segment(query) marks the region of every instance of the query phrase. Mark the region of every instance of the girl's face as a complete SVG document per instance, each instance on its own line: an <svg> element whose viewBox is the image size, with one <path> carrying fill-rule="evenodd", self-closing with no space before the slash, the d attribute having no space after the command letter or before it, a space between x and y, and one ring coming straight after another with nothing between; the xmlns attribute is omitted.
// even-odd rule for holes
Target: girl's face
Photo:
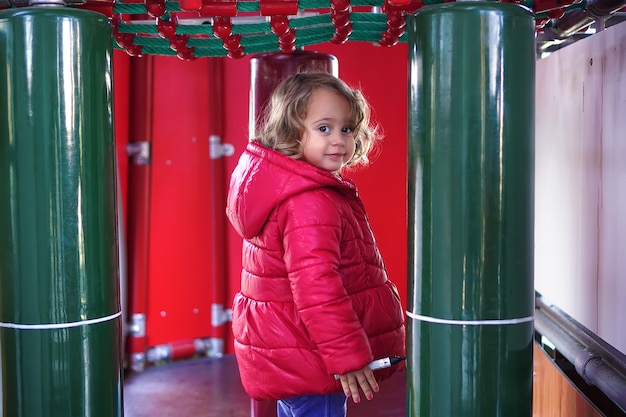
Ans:
<svg viewBox="0 0 626 417"><path fill-rule="evenodd" d="M331 89L323 87L313 92L309 100L306 118L304 120L304 131L302 137L303 154L301 159L321 169L336 173L351 159L355 151L355 139L353 135L353 127L350 119L351 113L349 102L343 97Z"/></svg>

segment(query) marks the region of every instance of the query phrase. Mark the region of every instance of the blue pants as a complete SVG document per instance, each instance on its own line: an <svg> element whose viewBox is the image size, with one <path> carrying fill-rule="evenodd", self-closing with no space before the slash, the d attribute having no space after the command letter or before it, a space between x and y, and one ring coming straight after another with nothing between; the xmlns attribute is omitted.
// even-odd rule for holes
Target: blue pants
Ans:
<svg viewBox="0 0 626 417"><path fill-rule="evenodd" d="M277 406L277 417L346 417L347 405L347 397L342 393L334 393L336 394L314 395L308 395L291 398L278 401Z"/></svg>

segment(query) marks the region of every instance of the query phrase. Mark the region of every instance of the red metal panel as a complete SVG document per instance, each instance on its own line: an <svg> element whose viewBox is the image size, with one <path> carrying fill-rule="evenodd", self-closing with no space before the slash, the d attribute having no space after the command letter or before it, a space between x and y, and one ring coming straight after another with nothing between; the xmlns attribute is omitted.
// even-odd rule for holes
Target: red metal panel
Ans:
<svg viewBox="0 0 626 417"><path fill-rule="evenodd" d="M128 315L132 323L127 340L127 350L130 355L131 366L135 369L143 369L146 346L145 329L140 323L144 323L147 305L148 264L147 260L149 248L148 243L149 232L151 167L148 153L144 155L132 155L128 173L128 231L127 235L128 283ZM135 145L143 143L148 146L152 137L151 131L152 125L152 97L151 93L153 60L151 56L140 59L133 58L130 67L130 93L129 97L131 122L129 126L129 141Z"/></svg>
<svg viewBox="0 0 626 417"><path fill-rule="evenodd" d="M224 59L224 115L223 138L225 142L233 144L235 148L235 154L225 160L227 178L228 179L248 141L250 79L250 65L251 56L247 55L240 59ZM241 259L241 251L242 241L231 226L227 224L225 240L226 245L228 286L226 295L228 309L232 306L233 295L240 289ZM233 353L232 338L232 332L228 331L225 347L226 352Z"/></svg>
<svg viewBox="0 0 626 417"><path fill-rule="evenodd" d="M208 190L209 173L208 124L209 101L207 60L185 61L170 57L156 57L154 75L154 104L152 166L152 185L150 240L150 275L148 313L146 318L148 345L153 346L175 341L209 336L211 329L211 299L210 266L207 254L209 242L207 238L211 233L209 216L211 203Z"/></svg>
<svg viewBox="0 0 626 417"><path fill-rule="evenodd" d="M211 266L210 273L212 288L212 328L211 337L216 341L221 341L222 346L213 346L223 352L224 350L225 340L227 332L230 328L228 320L223 314L226 309L227 302L226 298L227 278L226 272L227 254L224 242L227 219L225 215L226 197L228 181L224 156L229 152L223 147L232 145L222 143L224 114L223 109L223 58L208 58L208 66L209 90L210 94L209 107L209 149L211 157L209 163L209 193L211 201L209 215L211 235L209 235L210 245L208 249L208 254Z"/></svg>

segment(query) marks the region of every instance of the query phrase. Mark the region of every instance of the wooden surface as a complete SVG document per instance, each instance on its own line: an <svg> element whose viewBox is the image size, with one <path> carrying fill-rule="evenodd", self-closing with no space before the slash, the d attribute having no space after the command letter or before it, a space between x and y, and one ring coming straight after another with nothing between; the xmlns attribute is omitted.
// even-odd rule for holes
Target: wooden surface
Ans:
<svg viewBox="0 0 626 417"><path fill-rule="evenodd" d="M533 417L602 417L603 415L596 411L587 401L564 376L543 351L535 345L534 356L533 404Z"/></svg>

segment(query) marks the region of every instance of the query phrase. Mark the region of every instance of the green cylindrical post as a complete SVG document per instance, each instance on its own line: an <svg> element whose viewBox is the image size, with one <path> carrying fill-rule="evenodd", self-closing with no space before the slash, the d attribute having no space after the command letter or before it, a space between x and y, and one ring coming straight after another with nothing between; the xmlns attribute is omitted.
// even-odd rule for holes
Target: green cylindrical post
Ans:
<svg viewBox="0 0 626 417"><path fill-rule="evenodd" d="M535 66L534 19L528 10L517 5L492 2L458 2L428 7L408 18L409 66L409 248L408 335L408 416L423 417L530 417L532 413L532 355L534 299L533 264L534 160L534 71Z"/></svg>
<svg viewBox="0 0 626 417"><path fill-rule="evenodd" d="M123 415L122 398L121 326L116 218L115 170L112 116L111 29L107 17L98 13L50 5L0 10L0 170L0 415L14 417L62 416L67 417L106 417Z"/></svg>

